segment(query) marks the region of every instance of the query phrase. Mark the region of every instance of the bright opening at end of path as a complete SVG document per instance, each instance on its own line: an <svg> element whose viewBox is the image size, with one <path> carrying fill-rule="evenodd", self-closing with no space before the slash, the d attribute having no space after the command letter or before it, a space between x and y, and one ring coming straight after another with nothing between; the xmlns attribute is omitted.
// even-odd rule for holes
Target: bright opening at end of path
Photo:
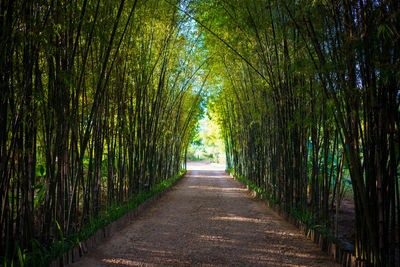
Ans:
<svg viewBox="0 0 400 267"><path fill-rule="evenodd" d="M221 137L221 132L219 127L216 121L212 119L212 114L205 115L199 122L196 133L190 143L187 153L187 170L226 170L226 160L224 143Z"/></svg>

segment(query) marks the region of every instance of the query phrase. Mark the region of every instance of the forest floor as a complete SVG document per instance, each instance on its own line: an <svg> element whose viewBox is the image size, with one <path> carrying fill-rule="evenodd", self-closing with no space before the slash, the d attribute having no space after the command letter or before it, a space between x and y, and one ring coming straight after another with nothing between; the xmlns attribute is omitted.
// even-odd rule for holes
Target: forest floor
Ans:
<svg viewBox="0 0 400 267"><path fill-rule="evenodd" d="M354 246L355 242L354 225L355 227L355 217L354 202L353 198L349 196L345 196L342 201L340 205L339 214L338 228L339 238L340 239L347 242L353 246ZM331 231L333 234L334 230L332 227Z"/></svg>
<svg viewBox="0 0 400 267"><path fill-rule="evenodd" d="M206 167L200 164L188 166L190 170L174 188L124 228L107 239L72 266L181 266L338 266L315 244L308 240L293 226L285 221L261 202L253 199L249 196L239 182L232 179L222 170L205 171Z"/></svg>

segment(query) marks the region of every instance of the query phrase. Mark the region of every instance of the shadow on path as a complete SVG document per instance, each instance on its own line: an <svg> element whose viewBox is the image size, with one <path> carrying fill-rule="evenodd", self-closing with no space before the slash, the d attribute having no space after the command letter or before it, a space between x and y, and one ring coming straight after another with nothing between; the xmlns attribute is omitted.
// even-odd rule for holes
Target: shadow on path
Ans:
<svg viewBox="0 0 400 267"><path fill-rule="evenodd" d="M188 172L181 182L150 208L123 229L104 241L98 248L90 252L78 262L71 266L213 266L339 266L334 263L314 244L302 236L296 228L280 218L261 203L250 198L240 184L230 178L222 171L200 171L194 170Z"/></svg>

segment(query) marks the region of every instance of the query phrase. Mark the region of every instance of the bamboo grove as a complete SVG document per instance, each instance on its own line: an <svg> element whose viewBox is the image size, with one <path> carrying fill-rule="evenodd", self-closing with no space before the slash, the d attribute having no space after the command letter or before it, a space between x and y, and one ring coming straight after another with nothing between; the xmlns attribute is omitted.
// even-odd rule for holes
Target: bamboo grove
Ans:
<svg viewBox="0 0 400 267"><path fill-rule="evenodd" d="M184 153L202 110L204 79L197 75L203 63L196 55L196 35L184 28L187 19L174 6L181 6L179 2L166 4L162 1L113 1L91 0L56 1L2 0L0 7L0 43L1 93L0 138L1 142L0 159L1 184L0 195L0 248L3 265L10 259L17 257L17 251L30 252L36 244L49 246L58 240L61 232L64 236L79 232L90 220L103 214L109 207L126 203L141 191L150 189L160 182L174 176L181 170Z"/></svg>
<svg viewBox="0 0 400 267"><path fill-rule="evenodd" d="M400 36L399 1L280 1L246 0L240 1L215 0L211 1L198 1L194 9L195 18L205 30L205 42L213 63L214 80L216 95L212 109L223 130L228 162L227 166L267 192L271 200L281 204L285 210L300 217L310 225L314 225L330 231L337 237L338 210L346 181L354 196L355 210L355 247L357 259L368 265L383 266L399 265L400 217L399 169L400 146L399 137Z"/></svg>

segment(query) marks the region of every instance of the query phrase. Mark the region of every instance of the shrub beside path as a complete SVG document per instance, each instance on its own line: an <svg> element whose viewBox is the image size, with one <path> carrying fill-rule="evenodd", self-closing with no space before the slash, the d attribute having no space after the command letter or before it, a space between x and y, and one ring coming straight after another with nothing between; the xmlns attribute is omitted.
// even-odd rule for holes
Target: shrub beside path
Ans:
<svg viewBox="0 0 400 267"><path fill-rule="evenodd" d="M160 200L124 228L107 239L72 266L177 266L339 266L320 250L318 246L308 240L293 226L279 217L262 203L251 198L237 181L232 179L222 170L207 171L203 170L190 170L174 188L163 196Z"/></svg>

